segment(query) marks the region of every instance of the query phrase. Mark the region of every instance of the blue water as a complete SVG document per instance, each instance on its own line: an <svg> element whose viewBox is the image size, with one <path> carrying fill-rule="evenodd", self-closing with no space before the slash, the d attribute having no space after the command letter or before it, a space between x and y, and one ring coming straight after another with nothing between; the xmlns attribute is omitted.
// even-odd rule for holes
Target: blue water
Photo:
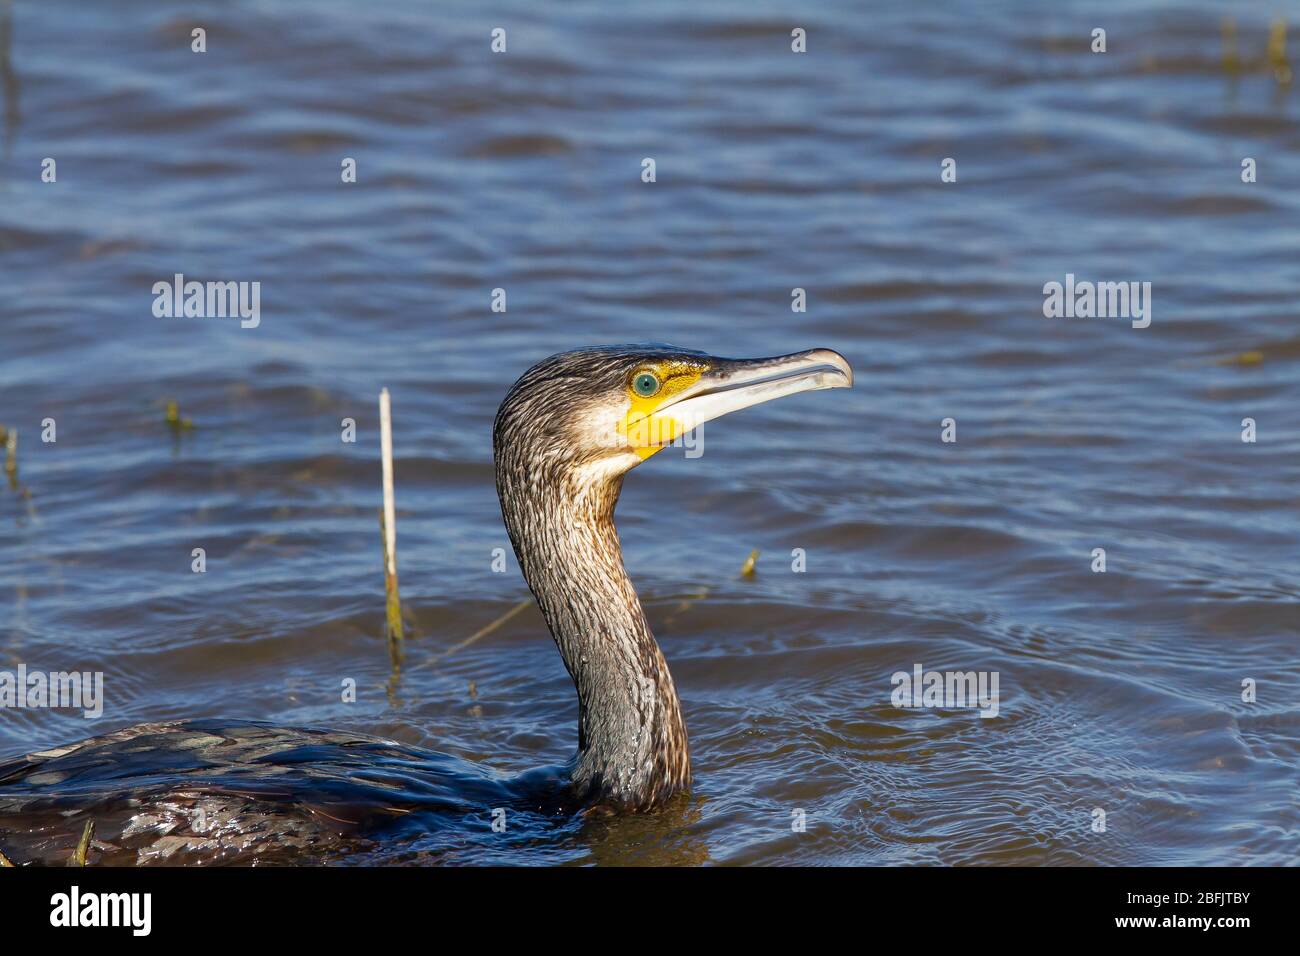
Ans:
<svg viewBox="0 0 1300 956"><path fill-rule="evenodd" d="M1300 698L1299 418L1300 92L1266 42L1286 3L1234 3L1236 61L1225 61L1223 5L1210 3L691 4L603 5L221 2L80 4L15 0L0 4L0 423L19 432L17 476L0 494L0 668L103 670L104 717L49 710L0 710L0 758L147 721L184 717L251 718L376 734L513 772L564 762L576 744L573 687L534 607L460 650L457 645L529 596L513 557L494 574L492 549L509 547L492 486L490 427L497 404L520 372L551 352L619 341L663 341L724 355L765 355L830 346L854 363L855 389L790 398L709 425L701 458L666 451L629 476L618 512L626 559L682 696L697 780L686 810L584 822L493 845L488 812L437 844L460 862L1255 864L1296 861ZM410 635L401 680L391 694L380 561L377 392L393 392L400 573ZM1000 714L895 708L890 675L914 667L999 673ZM152 286L173 277L261 283L261 320L154 317ZM1149 328L1118 318L1045 318L1043 287L1078 280L1151 282ZM424 848L418 833L366 854L365 862L409 861ZM163 421L168 399L195 425L178 433ZM193 26L207 29L207 53L190 52ZM507 29L507 53L490 52L492 28ZM790 52L793 27L807 30L807 54ZM755 577L738 574L751 548L761 552ZM1096 26L1107 29L1107 53L1089 52ZM57 160L57 182L40 182L43 158ZM340 181L344 157L356 159L357 183ZM339 440L344 417L357 422L356 444ZM191 573L194 547L206 549L207 573ZM57 421L57 442L40 442L43 419Z"/></svg>

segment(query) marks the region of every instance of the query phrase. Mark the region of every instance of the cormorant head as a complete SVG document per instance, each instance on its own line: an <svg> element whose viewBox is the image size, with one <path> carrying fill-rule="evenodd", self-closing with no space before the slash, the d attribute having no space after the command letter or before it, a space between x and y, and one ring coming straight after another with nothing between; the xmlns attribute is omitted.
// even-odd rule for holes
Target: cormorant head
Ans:
<svg viewBox="0 0 1300 956"><path fill-rule="evenodd" d="M852 386L852 371L847 361L834 350L818 349L769 358L729 359L663 345L593 347L554 355L529 369L514 385L500 406L494 428L494 448L499 478L503 468L528 472L528 479L583 479L593 482L620 476L691 429L727 413L802 391Z"/></svg>
<svg viewBox="0 0 1300 956"><path fill-rule="evenodd" d="M624 473L687 431L729 412L801 391L851 386L852 372L844 357L825 348L765 359L726 359L666 346L613 346L556 354L525 372L502 401L494 426L494 458L499 501L516 556L575 684L579 699L579 752L571 776L580 792L620 805L647 806L690 784L690 763L685 726L672 678L624 567L613 517Z"/></svg>

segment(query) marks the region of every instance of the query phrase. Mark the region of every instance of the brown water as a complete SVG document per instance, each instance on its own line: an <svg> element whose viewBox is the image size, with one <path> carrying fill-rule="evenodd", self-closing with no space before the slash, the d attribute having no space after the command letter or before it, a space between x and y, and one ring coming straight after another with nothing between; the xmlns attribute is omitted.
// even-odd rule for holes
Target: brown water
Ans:
<svg viewBox="0 0 1300 956"><path fill-rule="evenodd" d="M856 366L855 389L790 398L707 426L703 457L668 451L630 475L618 513L626 558L682 695L697 776L692 797L667 813L600 820L524 820L503 840L485 810L446 832L398 834L353 859L536 863L1294 863L1298 844L1300 357L1300 101L1264 53L1270 20L1288 4L1237 4L1238 69L1225 68L1217 3L895 4L787 10L775 4L471 5L229 2L79 4L0 1L0 421L20 431L18 486L0 492L0 669L104 670L105 714L0 710L0 758L145 721L184 717L250 718L376 734L513 773L565 762L576 744L572 685L534 607L459 650L456 645L528 597L514 561L494 574L492 550L509 547L492 488L490 421L517 374L548 353L591 344L657 340L732 356L835 347ZM395 694L383 634L376 395L394 393L400 571L411 640ZM179 272L199 280L261 281L261 322L153 317L151 286ZM1043 317L1044 283L1086 279L1152 282L1152 321ZM895 708L891 674L923 669L997 672L1000 710ZM196 425L177 435L163 421L168 398ZM207 26L208 53L189 52L193 25ZM790 53L791 27L808 30L808 54ZM1108 27L1108 53L1087 50L1096 25ZM357 159L359 182L340 183L342 157ZM940 183L942 158L957 158L958 182ZM507 28L508 53L489 52L495 26ZM40 182L42 158L57 159L57 183ZM657 159L657 183L639 181L645 156ZM807 313L790 311L793 287L807 289ZM1240 181L1245 156L1258 161L1258 183ZM207 573L190 572L194 547L207 549ZM357 420L357 444L339 441L345 417ZM507 289L508 312L489 311L495 287ZM45 417L57 420L57 443L38 440ZM357 680L357 702L340 701L344 678ZM758 574L738 575L756 547Z"/></svg>

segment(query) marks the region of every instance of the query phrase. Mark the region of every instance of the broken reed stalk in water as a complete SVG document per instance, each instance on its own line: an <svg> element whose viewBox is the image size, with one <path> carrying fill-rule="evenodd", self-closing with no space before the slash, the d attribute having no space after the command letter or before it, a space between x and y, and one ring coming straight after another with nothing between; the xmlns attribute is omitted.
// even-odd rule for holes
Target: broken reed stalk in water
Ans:
<svg viewBox="0 0 1300 956"><path fill-rule="evenodd" d="M87 865L87 856L94 831L94 818L87 820L82 835L68 865L83 867Z"/></svg>
<svg viewBox="0 0 1300 956"><path fill-rule="evenodd" d="M169 399L166 403L165 421L174 432L179 432L193 429L194 425L192 419L180 416L177 402Z"/></svg>
<svg viewBox="0 0 1300 956"><path fill-rule="evenodd" d="M17 468L17 428L12 429L0 429L0 433L3 437L6 455L4 470L12 479L16 476Z"/></svg>
<svg viewBox="0 0 1300 956"><path fill-rule="evenodd" d="M1271 25L1268 43L1268 61L1278 85L1289 85L1292 81L1293 75L1286 51L1286 25L1284 19L1278 19Z"/></svg>
<svg viewBox="0 0 1300 956"><path fill-rule="evenodd" d="M1231 17L1226 17L1222 22L1223 50L1222 66L1227 72L1238 72L1241 67L1241 62L1237 47L1237 37L1235 20Z"/></svg>
<svg viewBox="0 0 1300 956"><path fill-rule="evenodd" d="M395 663L401 663L403 633L396 561L395 536L395 509L393 479L391 423L391 408L389 392L385 387L380 394L381 451L383 482L383 511L381 517L381 527L384 539L386 607L388 634L391 652Z"/></svg>

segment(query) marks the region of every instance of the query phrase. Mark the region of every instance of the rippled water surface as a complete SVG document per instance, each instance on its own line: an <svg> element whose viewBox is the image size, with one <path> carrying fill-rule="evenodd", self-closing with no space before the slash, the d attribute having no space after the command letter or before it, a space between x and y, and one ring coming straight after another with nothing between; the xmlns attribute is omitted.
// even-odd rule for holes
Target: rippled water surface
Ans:
<svg viewBox="0 0 1300 956"><path fill-rule="evenodd" d="M732 356L835 347L855 364L855 389L798 396L707 425L703 457L665 452L628 477L618 514L627 562L681 691L696 769L693 796L663 814L539 825L494 843L486 811L438 847L459 862L1236 864L1294 862L1299 839L1300 371L1300 92L1265 55L1270 23L1287 4L1235 4L1238 66L1225 65L1220 4L917 4L505 4L203 2L83 4L0 0L0 422L19 431L17 486L0 489L0 668L104 670L105 716L0 710L0 758L145 721L184 717L252 718L380 735L515 773L565 762L576 744L573 686L534 606L467 646L457 645L528 597L515 563L493 574L492 550L509 547L492 486L490 421L510 382L543 355L588 344L655 340ZM400 578L412 636L394 695L383 631L376 395L394 394ZM261 282L261 324L153 317L151 285L172 277ZM1043 317L1043 284L1066 277L1152 282L1152 323ZM923 668L999 673L1000 715L893 707L891 674ZM367 862L420 860L425 838L414 831L358 854ZM178 436L163 421L168 398L196 425ZM1093 27L1108 28L1108 53L1088 52ZM193 25L207 27L208 53L189 51ZM340 183L342 157L356 158L359 182ZM790 52L792 27L808 30L808 53ZM488 50L496 26L507 28L508 53ZM42 158L57 159L57 183L40 182ZM940 183L943 158L957 159L958 182ZM192 548L206 548L208 572L191 573ZM640 182L642 158L657 160L657 183ZM751 548L761 552L755 577L738 574ZM57 444L39 442L44 418L57 420ZM1257 160L1258 182L1241 182L1242 158ZM496 287L508 290L508 312L489 311ZM340 442L340 419L351 417L359 441ZM807 290L807 313L791 312L794 287Z"/></svg>

